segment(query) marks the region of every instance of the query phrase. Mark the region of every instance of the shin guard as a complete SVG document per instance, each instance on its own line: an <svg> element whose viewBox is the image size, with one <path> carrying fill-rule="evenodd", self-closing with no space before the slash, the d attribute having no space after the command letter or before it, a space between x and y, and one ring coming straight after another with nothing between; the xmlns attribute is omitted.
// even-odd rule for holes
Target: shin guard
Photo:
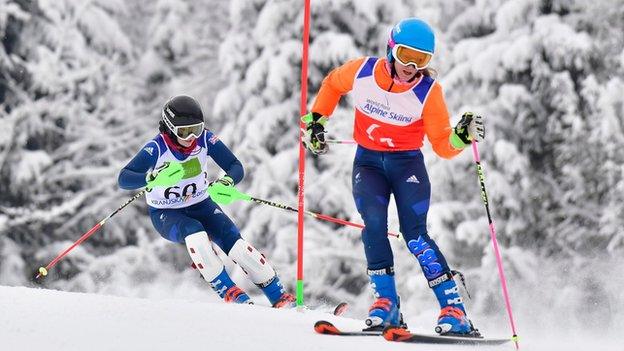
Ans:
<svg viewBox="0 0 624 351"><path fill-rule="evenodd" d="M230 250L228 256L244 270L248 275L251 281L257 285L262 285L267 284L274 278L276 274L274 270L263 255L250 244L243 239L239 239Z"/></svg>

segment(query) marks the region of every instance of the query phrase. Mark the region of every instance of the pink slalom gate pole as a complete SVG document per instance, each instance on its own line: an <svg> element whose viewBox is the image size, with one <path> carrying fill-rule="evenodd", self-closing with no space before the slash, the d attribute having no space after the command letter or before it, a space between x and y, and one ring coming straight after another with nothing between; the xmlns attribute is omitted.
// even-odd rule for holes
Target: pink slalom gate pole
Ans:
<svg viewBox="0 0 624 351"><path fill-rule="evenodd" d="M484 175L483 169L480 163L480 157L478 149L477 142L473 140L472 144L473 158L476 165L478 178L479 180L481 191L481 195L487 214L491 239L494 250L501 284L506 307L513 335L512 336L512 340L514 341L516 349L519 349L518 337L513 316L510 300L507 287L507 284L504 272L502 259L496 235L495 227L492 218L489 207L489 203L485 186Z"/></svg>

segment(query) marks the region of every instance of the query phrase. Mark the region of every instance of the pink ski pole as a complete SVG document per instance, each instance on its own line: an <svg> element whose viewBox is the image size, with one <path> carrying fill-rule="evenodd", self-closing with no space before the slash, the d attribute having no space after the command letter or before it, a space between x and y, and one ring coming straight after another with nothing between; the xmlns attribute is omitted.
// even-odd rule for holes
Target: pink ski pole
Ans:
<svg viewBox="0 0 624 351"><path fill-rule="evenodd" d="M519 349L518 338L516 330L509 296L503 266L502 258L500 252L499 246L497 241L495 227L491 215L489 207L489 203L485 186L484 175L483 169L480 163L480 157L476 141L472 141L472 146L473 156L476 167L481 190L481 196L486 210L489 226L491 239L494 250L500 279L505 303L513 335L512 336L512 340L514 341L516 349Z"/></svg>

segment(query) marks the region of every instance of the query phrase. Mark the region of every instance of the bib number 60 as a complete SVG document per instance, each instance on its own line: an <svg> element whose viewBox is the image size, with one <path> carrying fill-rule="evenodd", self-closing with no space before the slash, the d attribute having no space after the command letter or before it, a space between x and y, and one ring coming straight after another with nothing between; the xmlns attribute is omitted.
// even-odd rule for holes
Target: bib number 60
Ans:
<svg viewBox="0 0 624 351"><path fill-rule="evenodd" d="M178 198L182 196L184 197L195 194L197 191L197 186L195 183L192 183L185 185L180 194L179 190L180 188L179 186L175 186L167 188L164 193L165 198L168 199L174 198Z"/></svg>

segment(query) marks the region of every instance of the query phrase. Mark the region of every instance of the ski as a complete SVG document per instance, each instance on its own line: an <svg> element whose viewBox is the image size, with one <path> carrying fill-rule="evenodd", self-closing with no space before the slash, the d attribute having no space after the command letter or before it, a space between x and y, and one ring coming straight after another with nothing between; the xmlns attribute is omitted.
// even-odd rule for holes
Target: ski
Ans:
<svg viewBox="0 0 624 351"><path fill-rule="evenodd" d="M351 330L347 331L339 329L330 322L323 320L315 322L314 329L319 334L331 335L344 336L382 336L382 330L366 330L368 329L360 330Z"/></svg>
<svg viewBox="0 0 624 351"><path fill-rule="evenodd" d="M336 316L340 316L344 314L347 310L349 306L347 302L341 302L332 309L330 309L331 307L326 305L310 306L305 306L295 307L299 310L304 310L322 312L330 314Z"/></svg>
<svg viewBox="0 0 624 351"><path fill-rule="evenodd" d="M342 315L346 312L348 308L348 304L345 302L341 302L334 308L333 315L337 316L341 316Z"/></svg>
<svg viewBox="0 0 624 351"><path fill-rule="evenodd" d="M386 327L383 332L383 337L389 341L411 343L447 344L466 345L497 345L506 343L512 341L508 339L491 339L476 337L444 336L436 335L414 334L406 329L395 327Z"/></svg>

